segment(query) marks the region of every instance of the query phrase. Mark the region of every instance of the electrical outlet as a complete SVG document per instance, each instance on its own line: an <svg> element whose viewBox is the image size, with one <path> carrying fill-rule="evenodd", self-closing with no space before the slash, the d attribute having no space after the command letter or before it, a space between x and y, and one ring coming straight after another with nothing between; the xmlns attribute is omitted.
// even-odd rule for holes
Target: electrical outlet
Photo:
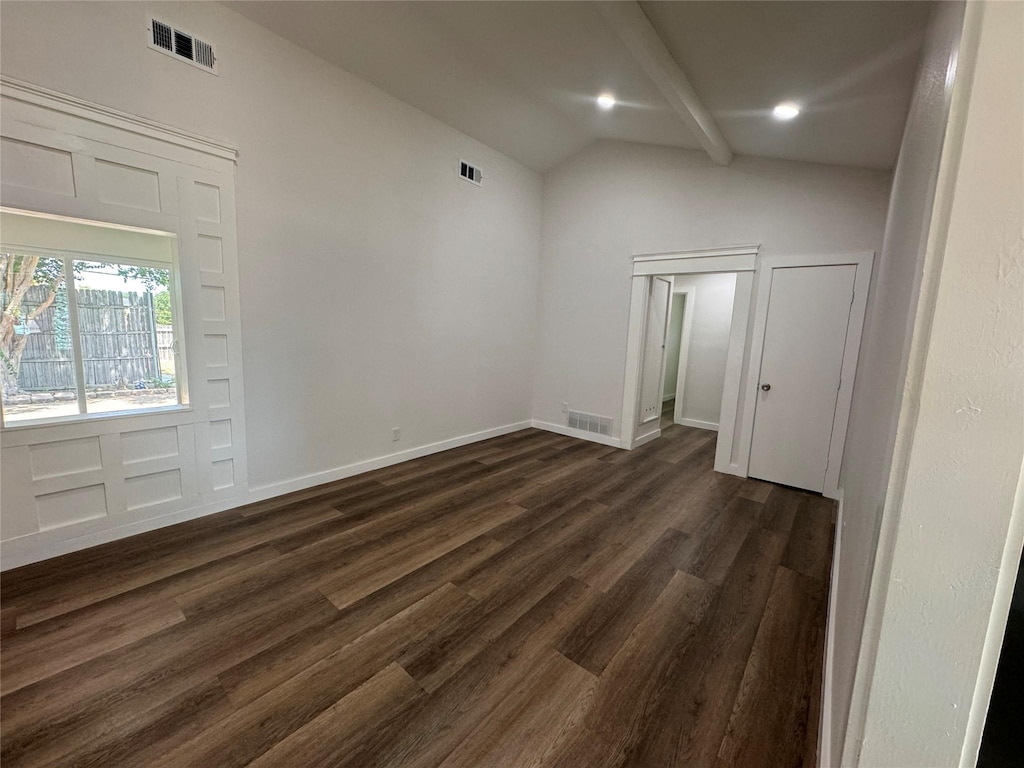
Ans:
<svg viewBox="0 0 1024 768"><path fill-rule="evenodd" d="M562 409L561 409L563 413L567 413L569 409L569 405L568 402L564 401L562 403Z"/></svg>
<svg viewBox="0 0 1024 768"><path fill-rule="evenodd" d="M400 441L400 428L395 426L392 430L392 441Z"/></svg>

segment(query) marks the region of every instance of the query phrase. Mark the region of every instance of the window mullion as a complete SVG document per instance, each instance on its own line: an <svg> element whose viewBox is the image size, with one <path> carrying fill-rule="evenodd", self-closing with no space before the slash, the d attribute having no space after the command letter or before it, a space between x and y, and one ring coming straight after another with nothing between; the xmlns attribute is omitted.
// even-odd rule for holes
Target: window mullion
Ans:
<svg viewBox="0 0 1024 768"><path fill-rule="evenodd" d="M68 303L69 322L72 339L73 361L76 377L76 389L80 414L87 414L84 364L77 299L75 288L72 258L63 255L63 262Z"/></svg>

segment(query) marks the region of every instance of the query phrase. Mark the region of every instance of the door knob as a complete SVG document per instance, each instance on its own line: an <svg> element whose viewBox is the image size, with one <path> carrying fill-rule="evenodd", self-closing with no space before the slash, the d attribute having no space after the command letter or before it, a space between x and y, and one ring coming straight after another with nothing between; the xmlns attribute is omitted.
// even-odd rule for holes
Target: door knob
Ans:
<svg viewBox="0 0 1024 768"><path fill-rule="evenodd" d="M772 385L768 384L761 384L760 387L761 390L766 392L770 390Z"/></svg>

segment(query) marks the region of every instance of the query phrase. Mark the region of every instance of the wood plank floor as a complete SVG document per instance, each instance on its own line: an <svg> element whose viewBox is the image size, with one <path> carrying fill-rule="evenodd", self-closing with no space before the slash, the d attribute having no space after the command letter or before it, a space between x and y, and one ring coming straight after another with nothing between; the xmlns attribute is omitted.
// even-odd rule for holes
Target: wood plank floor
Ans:
<svg viewBox="0 0 1024 768"><path fill-rule="evenodd" d="M0 591L0 760L4 766L353 766L523 767L814 766L825 609L833 530L831 503L815 495L713 472L714 433L671 425L661 438L630 453L536 430L523 431L5 573Z"/></svg>

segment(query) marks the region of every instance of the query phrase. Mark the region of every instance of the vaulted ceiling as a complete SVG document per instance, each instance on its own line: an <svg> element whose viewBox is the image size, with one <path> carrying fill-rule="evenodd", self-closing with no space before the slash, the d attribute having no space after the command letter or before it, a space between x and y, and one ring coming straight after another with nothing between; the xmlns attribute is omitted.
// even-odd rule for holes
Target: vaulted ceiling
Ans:
<svg viewBox="0 0 1024 768"><path fill-rule="evenodd" d="M598 138L699 149L701 142L622 38L614 20L593 2L310 2L229 2L237 12L541 173L547 171ZM919 2L734 2L722 1L640 2L642 23L651 27L735 154L888 169L895 165L931 4ZM800 104L803 112L794 120L782 123L771 116L772 106L785 100ZM614 94L619 104L609 112L598 109L594 98L603 91Z"/></svg>

